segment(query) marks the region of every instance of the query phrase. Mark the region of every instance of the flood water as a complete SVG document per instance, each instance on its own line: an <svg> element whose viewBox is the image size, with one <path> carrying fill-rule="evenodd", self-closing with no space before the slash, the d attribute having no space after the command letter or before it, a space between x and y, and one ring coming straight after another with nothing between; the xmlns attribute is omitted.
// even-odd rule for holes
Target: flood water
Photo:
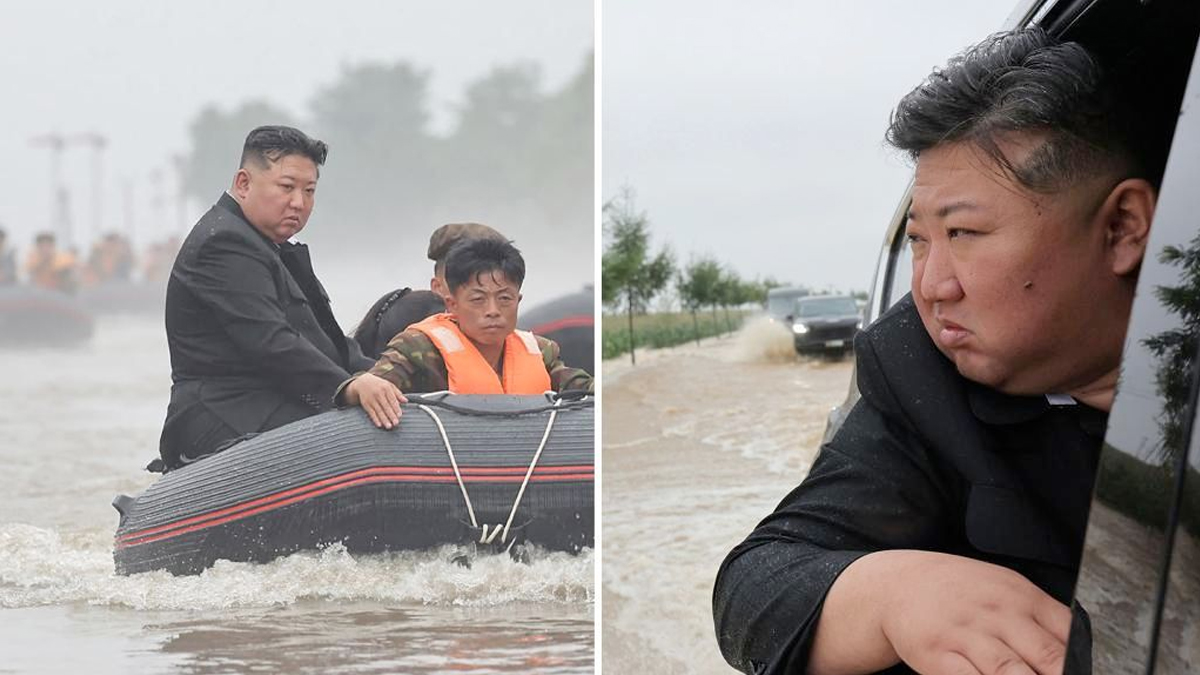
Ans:
<svg viewBox="0 0 1200 675"><path fill-rule="evenodd" d="M716 572L725 555L803 479L818 449L829 410L846 396L853 360L798 359L793 353L790 334L778 326L754 321L737 335L663 350L639 352L637 367L629 367L628 356L603 363L603 545L602 660L604 673L734 673L718 652L712 623L711 596Z"/></svg>
<svg viewBox="0 0 1200 675"><path fill-rule="evenodd" d="M109 503L117 493L135 494L154 481L142 468L154 455L170 389L169 362L161 316L100 317L92 340L77 348L0 350L0 453L6 473L0 506L0 673L411 673L490 672L583 673L593 671L593 554L535 553L526 564L495 556L477 557L469 568L450 561L462 551L448 549L381 556L353 557L338 549L298 554L264 565L223 563L196 577L174 577L162 572L120 578L113 573L112 546L118 515Z"/></svg>

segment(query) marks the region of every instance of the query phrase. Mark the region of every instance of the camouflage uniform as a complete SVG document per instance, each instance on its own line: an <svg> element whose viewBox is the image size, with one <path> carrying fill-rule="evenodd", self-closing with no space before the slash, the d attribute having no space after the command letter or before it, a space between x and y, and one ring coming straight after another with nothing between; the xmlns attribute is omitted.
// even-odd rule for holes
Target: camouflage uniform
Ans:
<svg viewBox="0 0 1200 675"><path fill-rule="evenodd" d="M368 372L392 382L404 393L424 393L447 390L449 386L447 369L442 356L430 338L423 333L411 329L397 335L391 340L378 361ZM535 336L554 391L581 390L594 391L593 378L583 370L567 366L560 360L558 343L540 336Z"/></svg>

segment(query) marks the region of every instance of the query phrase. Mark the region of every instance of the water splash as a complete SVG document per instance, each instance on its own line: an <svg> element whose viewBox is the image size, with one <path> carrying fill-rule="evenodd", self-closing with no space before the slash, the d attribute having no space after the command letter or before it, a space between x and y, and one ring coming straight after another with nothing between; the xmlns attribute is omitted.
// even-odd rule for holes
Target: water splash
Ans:
<svg viewBox="0 0 1200 675"><path fill-rule="evenodd" d="M748 321L736 335L735 359L740 362L790 363L796 360L793 338L788 326L765 316L759 316Z"/></svg>
<svg viewBox="0 0 1200 675"><path fill-rule="evenodd" d="M455 606L484 607L515 603L581 604L594 602L592 550L576 555L531 549L527 561L518 562L506 555L480 554L452 545L425 551L353 557L340 544L318 551L297 553L266 564L221 562L198 576L175 577L165 572L153 572L127 577L114 574L111 549L89 542L81 547L75 537L60 535L57 531L23 524L0 524L0 608L15 608L81 602L94 605L124 606L139 609L208 609L285 605L308 599L349 601L364 600ZM470 561L469 567L454 561L465 554Z"/></svg>

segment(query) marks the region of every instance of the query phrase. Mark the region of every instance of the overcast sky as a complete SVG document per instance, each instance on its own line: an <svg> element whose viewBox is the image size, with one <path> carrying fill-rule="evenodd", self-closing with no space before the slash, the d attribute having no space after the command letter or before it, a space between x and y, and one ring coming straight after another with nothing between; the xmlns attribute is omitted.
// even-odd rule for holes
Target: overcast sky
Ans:
<svg viewBox="0 0 1200 675"><path fill-rule="evenodd" d="M692 1L648 0L621 2L602 3L603 195L611 198L626 183L637 192L637 205L648 213L657 241L670 243L681 263L691 254L712 254L747 278L772 276L783 282L867 290L884 230L912 171L903 158L883 149L882 138L894 103L948 57L1002 27L1015 2L1008 0L922 0L915 2L818 2L810 0Z"/></svg>
<svg viewBox="0 0 1200 675"><path fill-rule="evenodd" d="M141 232L155 232L151 171L168 167L169 156L187 149L187 125L204 105L214 103L227 111L248 100L263 99L298 116L306 116L306 104L321 86L334 82L342 66L403 60L431 72L430 89L434 131L444 131L468 83L486 75L493 66L527 60L540 64L545 90L555 90L578 72L594 44L592 3L545 0L398 2L351 0L334 3L309 0L238 2L227 0L192 3L107 0L99 2L6 3L0 14L0 79L4 84L0 146L0 220L19 242L50 224L50 153L31 144L32 137L52 132L70 135L96 131L110 138L105 160L104 227L123 224L123 186L132 186L135 223ZM64 160L75 228L84 232L90 225L90 150L82 146L67 149ZM162 188L169 196L175 189L170 175Z"/></svg>

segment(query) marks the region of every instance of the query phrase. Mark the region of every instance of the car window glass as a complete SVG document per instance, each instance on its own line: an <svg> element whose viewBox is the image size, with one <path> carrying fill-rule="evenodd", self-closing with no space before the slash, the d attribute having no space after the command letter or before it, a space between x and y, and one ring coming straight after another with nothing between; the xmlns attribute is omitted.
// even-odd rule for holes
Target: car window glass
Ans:
<svg viewBox="0 0 1200 675"><path fill-rule="evenodd" d="M1182 675L1200 672L1200 419L1193 418L1191 451L1184 473L1184 481L1174 539L1171 546L1173 550L1163 608L1156 660L1156 675Z"/></svg>
<svg viewBox="0 0 1200 675"><path fill-rule="evenodd" d="M912 252L905 234L905 230L901 228L897 234L899 241L894 247L894 252L892 256L891 279L888 296L884 309L896 303L911 290L912 274Z"/></svg>
<svg viewBox="0 0 1200 675"><path fill-rule="evenodd" d="M1182 405L1178 418L1190 417L1192 422L1190 455L1180 468L1183 473L1182 491L1175 496L1177 507L1175 534L1160 625L1155 675L1177 675L1200 672L1200 446L1200 420L1195 409L1189 411ZM1158 218L1191 223L1188 243L1169 256L1180 273L1171 298L1167 302L1175 313L1188 318L1190 326L1179 334L1179 347L1171 360L1172 375L1181 380L1181 373L1194 372L1197 362L1198 326L1200 322L1200 236L1195 215L1200 209L1200 199L1194 189L1200 177L1200 70L1194 62L1182 116L1176 131L1175 148L1189 148L1190 152L1174 152L1171 157ZM1171 423L1183 423L1172 416Z"/></svg>
<svg viewBox="0 0 1200 675"><path fill-rule="evenodd" d="M1200 212L1200 192L1194 189L1200 178L1200 113L1196 112L1200 69L1193 68L1183 112L1178 124L1139 281L1126 342L1119 385L1101 459L1075 598L1091 618L1092 673L1143 675L1150 661L1152 641L1159 627L1158 600L1160 575L1168 547L1167 529L1176 494L1177 479L1188 445L1184 430L1192 413L1189 408L1200 318L1200 239L1195 214ZM1189 622L1173 621L1171 640L1188 639L1194 656L1197 624L1193 613ZM1193 577L1186 601L1196 605L1194 540L1187 547ZM1085 638L1080 620L1072 626L1074 644ZM1194 672L1185 664L1173 670L1158 669L1156 673Z"/></svg>
<svg viewBox="0 0 1200 675"><path fill-rule="evenodd" d="M848 297L834 297L830 298L815 298L796 301L797 317L836 316L843 316L856 314L858 310L854 300Z"/></svg>

